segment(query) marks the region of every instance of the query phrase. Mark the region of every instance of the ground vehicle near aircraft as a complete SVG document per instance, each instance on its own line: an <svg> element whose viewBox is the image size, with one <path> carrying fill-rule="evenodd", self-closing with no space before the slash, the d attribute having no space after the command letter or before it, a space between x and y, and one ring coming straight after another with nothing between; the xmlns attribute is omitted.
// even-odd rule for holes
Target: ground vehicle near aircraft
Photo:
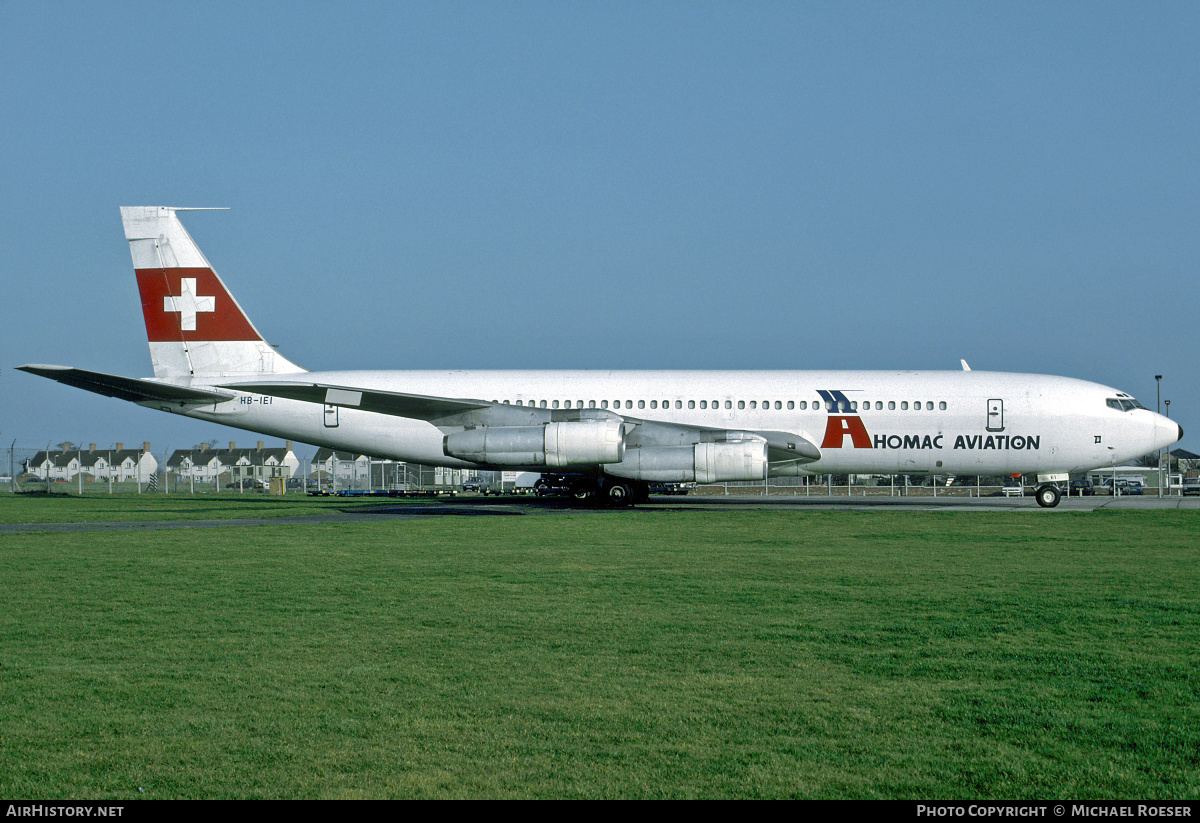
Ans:
<svg viewBox="0 0 1200 823"><path fill-rule="evenodd" d="M1123 495L1142 495L1144 492L1144 487L1141 483L1130 480L1122 480L1118 479L1115 484L1116 494ZM1113 487L1111 483L1108 486L1111 494Z"/></svg>
<svg viewBox="0 0 1200 823"><path fill-rule="evenodd" d="M306 371L277 353L260 335L180 223L175 207L129 207L120 209L142 303L155 378L138 379L61 366L25 365L22 370L140 405L270 435L397 460L469 469L555 473L570 477L572 497L623 506L648 495L651 483L712 483L806 474L1037 474L1036 500L1043 506L1056 506L1068 473L1112 465L1168 446L1183 437L1181 427L1114 389L1070 377L972 371L872 371Z"/></svg>
<svg viewBox="0 0 1200 823"><path fill-rule="evenodd" d="M1079 480L1071 480L1069 486L1069 494L1073 496L1092 496L1096 493L1094 487L1090 480L1084 479Z"/></svg>

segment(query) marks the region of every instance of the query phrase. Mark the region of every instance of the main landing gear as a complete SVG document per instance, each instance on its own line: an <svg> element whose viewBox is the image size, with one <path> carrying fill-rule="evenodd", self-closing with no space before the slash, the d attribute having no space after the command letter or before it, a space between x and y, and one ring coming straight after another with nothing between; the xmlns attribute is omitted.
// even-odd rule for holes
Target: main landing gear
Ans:
<svg viewBox="0 0 1200 823"><path fill-rule="evenodd" d="M621 508L649 501L649 486L645 482L632 480L603 476L598 478L586 477L579 477L571 487L570 496L577 505L596 504L611 508Z"/></svg>
<svg viewBox="0 0 1200 823"><path fill-rule="evenodd" d="M1061 497L1061 493L1056 485L1050 484L1043 484L1038 487L1035 492L1035 498L1038 505L1044 508L1051 508L1055 507L1059 504Z"/></svg>

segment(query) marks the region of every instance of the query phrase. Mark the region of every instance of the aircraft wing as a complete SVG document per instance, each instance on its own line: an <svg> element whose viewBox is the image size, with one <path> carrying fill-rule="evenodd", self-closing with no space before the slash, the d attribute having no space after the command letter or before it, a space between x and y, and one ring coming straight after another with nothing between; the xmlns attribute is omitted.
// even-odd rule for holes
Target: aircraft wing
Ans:
<svg viewBox="0 0 1200 823"><path fill-rule="evenodd" d="M437 420L454 415L490 408L493 404L482 400L467 400L319 384L294 382L226 384L220 387L234 390L314 403L360 409L364 411L422 420Z"/></svg>
<svg viewBox="0 0 1200 823"><path fill-rule="evenodd" d="M176 403L204 403L223 402L231 399L234 395L224 392L180 386L146 379L132 378L58 365L30 364L16 367L22 371L54 380L61 383L111 397L134 402L145 401Z"/></svg>

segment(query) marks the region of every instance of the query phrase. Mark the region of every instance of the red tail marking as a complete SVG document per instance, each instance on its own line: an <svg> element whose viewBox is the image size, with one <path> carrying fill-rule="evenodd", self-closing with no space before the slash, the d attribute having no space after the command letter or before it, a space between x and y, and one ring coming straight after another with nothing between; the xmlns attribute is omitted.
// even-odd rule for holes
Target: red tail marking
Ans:
<svg viewBox="0 0 1200 823"><path fill-rule="evenodd" d="M167 269L140 269L135 272L141 299L148 340L153 342L206 341L257 341L261 339L210 268L171 268ZM213 311L207 310L207 303L196 312L182 312L182 278L195 279L195 295L213 299ZM194 324L194 329L185 329L184 324ZM171 301L166 298L178 298Z"/></svg>

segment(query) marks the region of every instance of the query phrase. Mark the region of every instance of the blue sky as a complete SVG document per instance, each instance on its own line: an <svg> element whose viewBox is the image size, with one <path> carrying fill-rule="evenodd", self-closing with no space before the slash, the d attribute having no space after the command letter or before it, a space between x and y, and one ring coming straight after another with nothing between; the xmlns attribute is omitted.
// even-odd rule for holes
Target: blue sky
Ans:
<svg viewBox="0 0 1200 823"><path fill-rule="evenodd" d="M12 370L22 362L59 363L136 376L151 374L137 293L117 209L123 205L231 206L231 211L184 215L185 225L265 336L305 368L956 368L961 357L977 369L1065 374L1118 386L1154 408L1156 373L1193 450L1200 427L1196 334L1200 233L1200 5L1193 3L109 3L0 2L1 269L7 310L0 328L0 441L41 446L48 442L153 442L156 450L256 436L136 408Z"/></svg>

